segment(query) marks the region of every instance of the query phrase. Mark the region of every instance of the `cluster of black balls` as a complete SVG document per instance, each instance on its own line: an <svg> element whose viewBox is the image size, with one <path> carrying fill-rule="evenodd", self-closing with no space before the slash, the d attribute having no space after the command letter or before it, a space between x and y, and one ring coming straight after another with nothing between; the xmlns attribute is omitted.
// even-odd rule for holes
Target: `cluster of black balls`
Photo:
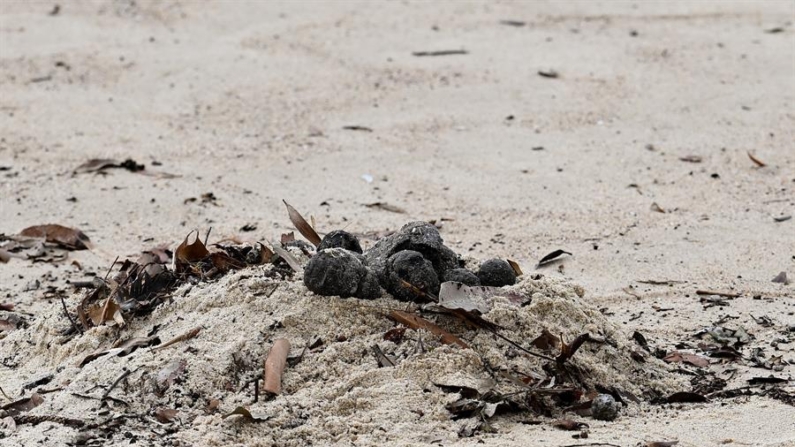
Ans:
<svg viewBox="0 0 795 447"><path fill-rule="evenodd" d="M337 230L327 234L317 248L317 252L310 260L305 269L304 282L308 289L317 294L325 296L355 297L369 299L381 296L382 288L399 300L410 301L419 299L417 293L404 285L404 281L426 292L438 294L441 282L454 281L471 286L481 285L499 287L516 283L516 275L513 269L505 260L491 259L483 262L476 273L464 268L459 256L445 245L436 227L426 222L413 222L405 225L397 232L380 240L364 254L357 237L342 230Z"/></svg>

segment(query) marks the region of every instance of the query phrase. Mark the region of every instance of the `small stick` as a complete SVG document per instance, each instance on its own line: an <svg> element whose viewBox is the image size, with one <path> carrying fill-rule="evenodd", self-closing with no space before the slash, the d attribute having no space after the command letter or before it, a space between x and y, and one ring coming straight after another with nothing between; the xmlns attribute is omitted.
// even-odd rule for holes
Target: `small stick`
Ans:
<svg viewBox="0 0 795 447"><path fill-rule="evenodd" d="M156 352L165 348L173 345L179 342L185 341L190 339L196 337L202 328L201 327L197 327L189 331L176 337L161 345L155 347L151 349L152 352Z"/></svg>
<svg viewBox="0 0 795 447"><path fill-rule="evenodd" d="M288 340L281 338L275 341L269 352L264 364L264 391L273 395L279 395L281 392L281 385L282 375L286 364L286 360L290 350L290 344Z"/></svg>
<svg viewBox="0 0 795 447"><path fill-rule="evenodd" d="M120 375L102 395L100 400L103 401L107 399L111 391L123 380L133 372L130 370L125 368L121 375Z"/></svg>
<svg viewBox="0 0 795 447"><path fill-rule="evenodd" d="M736 298L741 296L741 294L739 293L735 293L723 292L707 290L697 290L696 293L698 295L714 295L729 298Z"/></svg>
<svg viewBox="0 0 795 447"><path fill-rule="evenodd" d="M204 244L206 247L212 227L209 227L205 237Z"/></svg>
<svg viewBox="0 0 795 447"><path fill-rule="evenodd" d="M51 422L58 423L72 427L79 428L85 426L85 422L81 420L51 415L21 415L13 418L15 423L20 425L27 424L36 425L43 422Z"/></svg>
<svg viewBox="0 0 795 447"><path fill-rule="evenodd" d="M82 334L83 333L83 329L82 328L77 326L76 323L68 311L63 295L60 294L58 295L62 304L64 312L72 325L75 331Z"/></svg>

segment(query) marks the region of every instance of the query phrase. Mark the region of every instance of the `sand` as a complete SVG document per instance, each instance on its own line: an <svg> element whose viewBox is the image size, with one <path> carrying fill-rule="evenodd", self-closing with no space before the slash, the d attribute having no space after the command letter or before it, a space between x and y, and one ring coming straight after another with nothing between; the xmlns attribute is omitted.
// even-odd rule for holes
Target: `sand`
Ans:
<svg viewBox="0 0 795 447"><path fill-rule="evenodd" d="M258 226L242 237L275 240L290 227L281 199L314 217L321 232L339 228L364 233L398 229L406 221L437 219L447 245L463 255L515 258L528 273L543 255L561 247L575 255L540 272L582 287L585 299L625 335L640 329L653 344L668 349L729 315L728 325L745 327L768 352L793 362L792 340L771 345L794 320L794 286L770 282L782 270L795 277L795 219L779 222L773 218L795 214L795 154L793 2L551 3L278 3L70 2L52 16L53 3L4 2L0 8L0 168L0 233L13 234L32 224L57 223L79 227L95 241L95 250L70 254L82 267L13 261L0 265L0 299L31 315L30 343L19 344L19 366L0 365L0 387L17 398L21 384L64 365L56 379L84 391L96 376L78 374L70 362L113 339L115 328L106 328L85 339L53 347L54 332L66 325L57 300L43 298L46 285L72 292L65 282L104 272L116 256L131 256L163 242L176 246L191 229L213 227L214 238L234 236L245 223ZM794 408L766 398L740 398L704 404L643 407L611 423L591 421L591 439L573 440L570 433L506 419L494 422L498 432L464 440L443 412L429 412L439 424L423 439L411 426L392 422L377 439L368 420L356 420L354 395L345 414L323 426L328 435L317 444L332 444L350 421L363 443L471 445L555 445L605 441L628 447L646 441L679 439L681 445L792 445L795 439ZM210 391L224 385L211 380L230 369L232 351L250 363L267 352L268 336L247 331L230 334L205 329L190 346L210 352L212 369L187 369L198 390ZM269 442L261 426L240 424L213 414L179 425L172 438L187 443ZM193 327L176 324L178 316L197 323L225 312L197 286L195 305L180 299L155 311L165 340ZM91 157L134 158L152 172L178 175L174 179L113 170L106 176L71 172ZM73 429L47 424L17 427L0 444L62 443L76 435ZM704 309L694 291L712 289L742 293L727 306ZM289 426L288 418L311 419L313 407L256 414ZM235 390L221 403L224 412L249 401L252 393ZM771 371L741 366L729 387ZM466 55L415 57L414 51L467 49ZM256 295L240 294L251 300L250 319L267 325L272 316L256 314ZM109 361L116 368L146 360L138 353ZM145 334L156 320L130 322L130 334ZM363 205L385 202L406 210L402 215ZM32 410L80 411L73 401ZM210 191L219 199L214 203L184 202ZM374 405L381 411L395 395L385 389ZM774 327L757 325L752 316L773 318ZM171 359L182 347L156 354L154 359ZM557 70L557 79L540 77L538 70ZM293 393L302 376L294 376L285 386ZM760 168L747 157L749 151L768 165ZM357 374L343 367L340 376L353 381ZM342 126L365 126L373 132L346 130ZM521 27L500 24L501 20L524 21ZM688 156L702 157L700 164L680 160ZM792 365L775 375L791 377ZM25 290L37 278L43 287ZM405 378L406 387L421 386Z"/></svg>

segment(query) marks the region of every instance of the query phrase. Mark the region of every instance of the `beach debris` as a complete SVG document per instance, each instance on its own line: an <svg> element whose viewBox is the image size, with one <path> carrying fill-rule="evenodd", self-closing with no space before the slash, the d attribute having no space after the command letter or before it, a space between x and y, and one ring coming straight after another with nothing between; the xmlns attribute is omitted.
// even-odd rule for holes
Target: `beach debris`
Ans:
<svg viewBox="0 0 795 447"><path fill-rule="evenodd" d="M237 415L242 417L242 420L249 423L259 423L267 421L270 418L261 418L253 417L249 410L244 407L240 406L237 407L231 412L222 416L222 419Z"/></svg>
<svg viewBox="0 0 795 447"><path fill-rule="evenodd" d="M654 201L651 205L650 209L655 212L662 213L666 213L666 211L655 202Z"/></svg>
<svg viewBox="0 0 795 447"><path fill-rule="evenodd" d="M394 367L396 363L393 359L386 355L377 344L373 344L371 347L374 356L380 368L381 367Z"/></svg>
<svg viewBox="0 0 795 447"><path fill-rule="evenodd" d="M782 216L774 217L773 219L774 221L779 223L787 221L791 219L792 219L792 215L784 215Z"/></svg>
<svg viewBox="0 0 795 447"><path fill-rule="evenodd" d="M665 356L663 360L670 363L686 363L698 367L705 367L709 366L709 361L707 358L693 354L684 353L677 351L673 351Z"/></svg>
<svg viewBox="0 0 795 447"><path fill-rule="evenodd" d="M443 278L444 282L451 282L460 283L469 286L480 286L480 280L477 275L464 268L453 268L455 269L450 269L444 272L444 276Z"/></svg>
<svg viewBox="0 0 795 447"><path fill-rule="evenodd" d="M789 284L789 281L787 277L787 273L783 271L782 271L772 279L772 283L777 283L787 285Z"/></svg>
<svg viewBox="0 0 795 447"><path fill-rule="evenodd" d="M523 276L523 272L520 266L517 262L510 259L505 259L512 268L513 269L516 276L517 277Z"/></svg>
<svg viewBox="0 0 795 447"><path fill-rule="evenodd" d="M203 327L196 327L166 342L151 349L152 352L156 352L178 343L184 341L194 338L198 335L202 328Z"/></svg>
<svg viewBox="0 0 795 447"><path fill-rule="evenodd" d="M8 313L1 317L0 318L0 333L6 332L10 332L15 330L27 327L28 325L27 321L21 316L15 313Z"/></svg>
<svg viewBox="0 0 795 447"><path fill-rule="evenodd" d="M0 249L0 263L6 263L13 257L14 257L12 254L7 251L3 249Z"/></svg>
<svg viewBox="0 0 795 447"><path fill-rule="evenodd" d="M357 125L347 125L342 127L343 130L359 131L366 132L373 132L373 129L365 126Z"/></svg>
<svg viewBox="0 0 795 447"><path fill-rule="evenodd" d="M362 255L342 248L329 248L318 251L310 260L304 272L304 283L310 291L323 296L355 297L368 299L375 298L381 295L381 289L375 276L362 261Z"/></svg>
<svg viewBox="0 0 795 447"><path fill-rule="evenodd" d="M83 250L91 248L91 241L83 232L78 229L72 228L57 224L47 224L28 227L19 232L19 237L28 238L42 239L46 242L55 244L60 247L69 250Z"/></svg>
<svg viewBox="0 0 795 447"><path fill-rule="evenodd" d="M696 290L696 294L700 296L709 296L709 295L722 297L727 298L736 298L741 296L743 294L739 293L729 292L725 292L710 290L698 289L700 290Z"/></svg>
<svg viewBox="0 0 795 447"><path fill-rule="evenodd" d="M15 417L23 413L31 410L42 404L44 400L39 393L34 393L29 396L4 405L0 408L6 416Z"/></svg>
<svg viewBox="0 0 795 447"><path fill-rule="evenodd" d="M269 352L264 364L264 371L263 375L264 383L264 391L274 396L281 394L281 388L282 376L285 368L286 362L290 349L290 344L287 339L282 338L275 340Z"/></svg>
<svg viewBox="0 0 795 447"><path fill-rule="evenodd" d="M677 392L670 395L666 398L666 403L701 403L709 401L705 396L697 393L691 392Z"/></svg>
<svg viewBox="0 0 795 447"><path fill-rule="evenodd" d="M125 169L131 172L137 172L145 170L145 166L130 158L120 162L120 161L113 159L100 159L94 158L87 161L75 168L73 172L73 175L84 173L100 173L110 169Z"/></svg>
<svg viewBox="0 0 795 447"><path fill-rule="evenodd" d="M537 71L537 74L542 77L546 78L555 79L559 77L559 73L556 71L552 69L543 69Z"/></svg>
<svg viewBox="0 0 795 447"><path fill-rule="evenodd" d="M644 444L644 447L672 447L678 444L680 442L677 440L673 441L650 441Z"/></svg>
<svg viewBox="0 0 795 447"><path fill-rule="evenodd" d="M560 353L555 360L558 364L562 364L569 360L585 342L604 343L604 340L596 338L587 333L585 333L576 337L570 344L566 344L561 337Z"/></svg>
<svg viewBox="0 0 795 447"><path fill-rule="evenodd" d="M517 27L522 27L526 25L526 22L522 21L514 20L500 20L499 23L503 25Z"/></svg>
<svg viewBox="0 0 795 447"><path fill-rule="evenodd" d="M616 419L620 410L621 406L611 394L600 394L593 399L590 407L592 416L594 419L606 421L612 421Z"/></svg>
<svg viewBox="0 0 795 447"><path fill-rule="evenodd" d="M415 314L410 313L397 310L393 310L389 312L388 317L394 321L414 330L425 330L438 337L442 343L450 345L456 345L467 350L470 346L456 336L450 333L433 323Z"/></svg>
<svg viewBox="0 0 795 447"><path fill-rule="evenodd" d="M155 377L155 381L161 393L163 392L176 382L186 372L187 362L185 359L173 359L164 367L158 371Z"/></svg>
<svg viewBox="0 0 795 447"><path fill-rule="evenodd" d="M165 424L173 422L176 419L179 412L176 409L161 407L154 409L153 414L156 420L161 423Z"/></svg>
<svg viewBox="0 0 795 447"><path fill-rule="evenodd" d="M283 202L287 208L289 217L291 221L298 231L311 243L316 247L320 246L321 239L315 230L303 217L298 211L284 200Z"/></svg>
<svg viewBox="0 0 795 447"><path fill-rule="evenodd" d="M379 209L390 212L401 214L405 214L407 213L404 209L394 205L384 202L375 202L363 205L368 208L372 208Z"/></svg>
<svg viewBox="0 0 795 447"><path fill-rule="evenodd" d="M143 337L133 338L109 349L100 350L86 356L79 362L77 366L82 367L91 362L105 355L122 357L130 354L139 348L155 345L160 343L160 339L156 336L149 337Z"/></svg>
<svg viewBox="0 0 795 447"><path fill-rule="evenodd" d="M516 273L512 266L505 260L496 258L484 261L481 265L477 273L481 285L493 287L501 287L515 284L516 280Z"/></svg>
<svg viewBox="0 0 795 447"><path fill-rule="evenodd" d="M588 424L582 422L578 422L570 419L559 419L551 422L552 426L559 429L567 431L572 431L585 429L590 428Z"/></svg>
<svg viewBox="0 0 795 447"><path fill-rule="evenodd" d="M693 163L700 163L704 160L701 156L693 155L687 155L685 156L679 157L679 160L684 162Z"/></svg>
<svg viewBox="0 0 795 447"><path fill-rule="evenodd" d="M560 256L565 255L572 256L572 253L559 249L548 254L541 258L535 267L537 268L553 262L557 260Z"/></svg>
<svg viewBox="0 0 795 447"><path fill-rule="evenodd" d="M749 151L748 150L747 154L751 161L759 167L764 167L768 165L756 157Z"/></svg>
<svg viewBox="0 0 795 447"><path fill-rule="evenodd" d="M412 53L413 56L421 57L436 56L462 55L468 54L468 50L459 49L457 50L447 50L425 51L417 51Z"/></svg>
<svg viewBox="0 0 795 447"><path fill-rule="evenodd" d="M403 301L411 301L416 299L418 295L402 285L404 280L423 292L438 294L440 287L440 282L432 263L419 252L411 250L403 250L394 254L387 259L385 289L396 298Z"/></svg>
<svg viewBox="0 0 795 447"><path fill-rule="evenodd" d="M491 307L488 301L489 298L499 295L502 289L496 287L476 286L471 287L461 283L453 282L446 282L441 284L440 292L438 298L438 304L442 307L451 310L459 309L469 312L475 311L481 314L487 313Z"/></svg>
<svg viewBox="0 0 795 447"><path fill-rule="evenodd" d="M325 235L317 247L317 251L329 248L341 248L353 252L361 254L363 253L359 240L354 235L343 230L334 230Z"/></svg>

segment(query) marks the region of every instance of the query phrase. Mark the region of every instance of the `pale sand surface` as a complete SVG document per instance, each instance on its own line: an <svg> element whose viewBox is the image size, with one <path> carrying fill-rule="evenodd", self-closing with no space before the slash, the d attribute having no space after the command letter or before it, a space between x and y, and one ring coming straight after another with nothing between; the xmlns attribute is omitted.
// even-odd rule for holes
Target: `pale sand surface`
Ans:
<svg viewBox="0 0 795 447"><path fill-rule="evenodd" d="M176 243L191 229L213 227L214 237L233 236L247 222L259 227L246 237L275 239L290 227L281 199L314 216L320 230L378 231L398 228L407 221L448 218L440 232L451 249L480 258L511 257L529 271L541 256L559 247L575 254L562 264L541 271L583 285L587 299L630 335L636 329L667 349L728 314L767 346L786 325L795 324L795 287L770 282L781 270L795 278L795 219L777 223L773 217L795 214L795 2L559 2L491 3L333 2L323 3L63 2L59 15L49 16L53 2L0 2L0 165L12 169L0 172L0 233L11 234L34 224L57 223L79 227L96 243L95 251L71 253L88 270L102 273L117 255L130 256L161 242ZM497 433L458 440L445 437L444 445L559 445L603 441L630 447L642 441L680 439L680 445L795 445L795 409L770 399L752 398L674 407L650 407L610 423L591 421L591 440L572 440L570 432L504 421ZM41 299L42 290L25 291L26 284L50 272L56 287L83 276L72 267L13 261L0 266L0 300L35 315L54 315L58 301ZM166 180L117 170L106 176L70 175L73 168L91 157L133 158L151 170L180 175ZM0 443L61 445L74 431L48 424L25 427ZM39 359L15 369L0 365L0 387L16 396L20 384L59 365ZM695 289L733 290L744 294L726 307L703 310ZM414 57L412 51L466 49L467 55ZM402 207L408 214L396 214L363 206L378 201ZM218 206L182 202L208 192L218 197ZM770 371L743 368L733 385ZM777 326L763 329L750 316L769 315ZM795 360L792 343L778 344L785 359ZM641 280L681 280L670 286L642 285ZM747 156L747 150L769 165L758 169ZM557 80L538 76L539 69L559 72ZM507 19L527 22L522 28L499 24ZM681 162L683 156L702 156L702 163ZM344 130L349 125L367 126L372 132ZM258 439L249 427L240 439ZM795 369L789 365L779 376L790 377ZM653 304L675 310L656 313ZM668 213L651 211L654 202Z"/></svg>

